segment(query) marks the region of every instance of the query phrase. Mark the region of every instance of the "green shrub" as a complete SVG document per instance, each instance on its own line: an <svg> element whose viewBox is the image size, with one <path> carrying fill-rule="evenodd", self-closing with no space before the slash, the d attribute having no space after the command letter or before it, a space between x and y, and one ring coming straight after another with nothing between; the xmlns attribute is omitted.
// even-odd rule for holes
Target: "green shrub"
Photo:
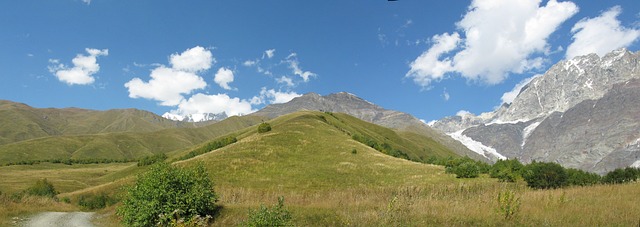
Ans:
<svg viewBox="0 0 640 227"><path fill-rule="evenodd" d="M558 188L566 186L568 177L565 169L560 165L556 163L538 162L534 161L526 166L524 172L523 176L529 187L539 189Z"/></svg>
<svg viewBox="0 0 640 227"><path fill-rule="evenodd" d="M465 162L453 168L453 172L455 173L457 178L475 178L479 176L479 169L478 165L474 162Z"/></svg>
<svg viewBox="0 0 640 227"><path fill-rule="evenodd" d="M351 154L357 154L357 151L354 147L351 152Z"/></svg>
<svg viewBox="0 0 640 227"><path fill-rule="evenodd" d="M506 190L508 191L499 192L497 199L498 201L498 213L502 216L503 216L505 220L508 220L512 218L517 215L520 208L521 203L520 198L516 196L514 192L510 190Z"/></svg>
<svg viewBox="0 0 640 227"><path fill-rule="evenodd" d="M260 124L259 123L258 129L258 133L263 133L271 131L271 127L269 123L264 122Z"/></svg>
<svg viewBox="0 0 640 227"><path fill-rule="evenodd" d="M508 159L506 160L498 160L490 169L489 173L490 177L499 179L499 181L504 182L515 182L522 178L521 173L524 165L516 159Z"/></svg>
<svg viewBox="0 0 640 227"><path fill-rule="evenodd" d="M640 178L640 170L636 168L630 167L629 167L622 169L620 168L615 170L608 173L602 178L602 182L604 183L611 184L619 184L634 181Z"/></svg>
<svg viewBox="0 0 640 227"><path fill-rule="evenodd" d="M78 198L78 205L85 208L92 210L105 208L107 206L114 205L117 201L117 200L103 193L96 195L83 195Z"/></svg>
<svg viewBox="0 0 640 227"><path fill-rule="evenodd" d="M237 138L230 136L231 137L227 137L216 140L208 143L198 148L191 151L187 154L179 158L179 160L184 160L203 154L207 153L212 151L226 146L233 143L237 142Z"/></svg>
<svg viewBox="0 0 640 227"><path fill-rule="evenodd" d="M40 196L51 197L51 198L55 197L58 193L55 189L53 185L45 179L41 179L43 180L38 180L34 185L26 189L25 193L29 195Z"/></svg>
<svg viewBox="0 0 640 227"><path fill-rule="evenodd" d="M127 193L123 201L121 206L117 208L117 214L122 217L123 223L128 226L139 226L168 225L172 220L176 220L175 216L191 219L197 215L206 216L214 213L217 196L213 189L213 185L207 173L205 168L201 163L193 168L178 168L162 162L152 166L148 172L139 175L135 185L127 188Z"/></svg>
<svg viewBox="0 0 640 227"><path fill-rule="evenodd" d="M166 160L167 158L166 154L162 153L163 154L158 154L150 156L146 156L139 160L137 164L137 166L145 166L149 165Z"/></svg>
<svg viewBox="0 0 640 227"><path fill-rule="evenodd" d="M291 215L289 211L284 207L284 197L279 197L277 204L270 208L263 205L261 205L259 209L255 210L250 210L248 220L243 223L243 226L254 227L280 226L292 226L291 222Z"/></svg>
<svg viewBox="0 0 640 227"><path fill-rule="evenodd" d="M570 168L566 170L568 176L567 183L569 185L583 186L587 186L594 185L600 183L601 179L601 176L597 174L593 173L586 172L581 170Z"/></svg>

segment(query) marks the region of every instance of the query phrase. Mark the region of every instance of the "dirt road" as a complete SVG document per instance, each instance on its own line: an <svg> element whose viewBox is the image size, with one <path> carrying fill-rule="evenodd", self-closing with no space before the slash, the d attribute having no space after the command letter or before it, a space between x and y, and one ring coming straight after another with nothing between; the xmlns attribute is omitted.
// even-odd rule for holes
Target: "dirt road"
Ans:
<svg viewBox="0 0 640 227"><path fill-rule="evenodd" d="M24 226L31 227L91 227L95 226L90 222L93 218L93 212L44 212L30 218Z"/></svg>

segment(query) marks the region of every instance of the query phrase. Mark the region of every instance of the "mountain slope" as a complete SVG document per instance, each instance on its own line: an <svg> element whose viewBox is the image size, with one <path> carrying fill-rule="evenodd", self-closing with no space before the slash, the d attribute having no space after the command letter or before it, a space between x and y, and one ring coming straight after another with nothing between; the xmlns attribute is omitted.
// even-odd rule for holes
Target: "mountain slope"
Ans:
<svg viewBox="0 0 640 227"><path fill-rule="evenodd" d="M79 160L90 159L133 159L160 153L165 153L189 147L212 139L257 124L263 120L258 117L245 116L247 117L232 117L220 122L198 128L185 128L167 129L150 132L128 132L75 135L51 136L22 141L0 146L0 165L15 162L34 160L61 159L75 159Z"/></svg>
<svg viewBox="0 0 640 227"><path fill-rule="evenodd" d="M31 139L49 136L70 135L78 135L117 132L150 132L169 128L186 127L193 127L193 125L171 121L163 118L150 112L133 109L119 109L104 111L98 111L73 108L66 108L62 109L48 108L44 109L34 108L24 104L4 100L0 100L0 145Z"/></svg>
<svg viewBox="0 0 640 227"><path fill-rule="evenodd" d="M640 127L637 123L640 111L637 107L640 100L640 93L633 91L638 89L637 84L640 79L640 52L635 53L622 49L611 52L601 58L594 54L579 57L558 63L543 75L533 79L524 87L510 105L504 105L494 111L476 116L470 114L445 118L434 123L433 127L441 130L458 139L464 138L493 150L509 158L517 158L525 162L536 160L556 162L566 166L601 173L617 168L633 165L639 163L637 143Z"/></svg>
<svg viewBox="0 0 640 227"><path fill-rule="evenodd" d="M293 99L286 103L269 105L251 115L263 116L273 118L298 111L302 110L323 111L340 113L344 113L365 121L393 129L396 129L408 135L415 134L429 138L447 147L460 156L468 156L480 160L489 160L482 156L470 150L459 142L436 130L434 130L410 114L392 110L388 110L374 104L347 92L342 92L323 96L314 93L309 93Z"/></svg>

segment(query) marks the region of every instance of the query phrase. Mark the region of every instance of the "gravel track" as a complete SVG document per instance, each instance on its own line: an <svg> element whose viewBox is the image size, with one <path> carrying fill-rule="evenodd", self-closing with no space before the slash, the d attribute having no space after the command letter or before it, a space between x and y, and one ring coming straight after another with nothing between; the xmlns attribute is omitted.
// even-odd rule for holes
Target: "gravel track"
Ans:
<svg viewBox="0 0 640 227"><path fill-rule="evenodd" d="M90 222L93 218L94 212L44 212L36 215L32 217L28 220L24 226L29 227L91 227L95 226Z"/></svg>

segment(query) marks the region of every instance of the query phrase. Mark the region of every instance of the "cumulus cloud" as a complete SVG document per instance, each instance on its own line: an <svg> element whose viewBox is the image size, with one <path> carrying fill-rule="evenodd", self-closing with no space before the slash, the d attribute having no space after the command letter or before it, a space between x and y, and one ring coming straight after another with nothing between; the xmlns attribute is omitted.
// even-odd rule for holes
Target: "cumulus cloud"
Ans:
<svg viewBox="0 0 640 227"><path fill-rule="evenodd" d="M541 55L548 53L550 48L547 39L563 22L578 12L578 8L573 2L559 2L551 0L541 7L541 0L524 0L520 1L504 0L474 0L462 20L456 23L458 32L434 35L432 39L433 45L410 64L410 69L406 76L413 79L415 83L424 87L435 81L441 80L446 73L457 73L467 79L479 81L488 84L498 84L508 77L509 73L522 73L529 70L542 68L545 59Z"/></svg>
<svg viewBox="0 0 640 227"><path fill-rule="evenodd" d="M135 78L123 85L129 90L129 97L134 98L144 98L159 101L160 105L169 106L175 106L181 103L184 99L183 95L189 94L195 90L205 88L207 84L197 73L204 71L210 68L214 60L210 51L198 46L187 50L180 54L171 54L170 61L172 67L168 67L161 65L151 71L150 80L146 82L139 78Z"/></svg>
<svg viewBox="0 0 640 227"><path fill-rule="evenodd" d="M233 71L223 67L221 67L217 72L215 75L214 80L219 86L226 90L231 90L235 89L229 86L229 82L230 83L234 81L234 76Z"/></svg>
<svg viewBox="0 0 640 227"><path fill-rule="evenodd" d="M150 75L151 79L147 82L142 81L140 78L135 78L123 85L129 90L129 97L134 98L145 98L160 101L160 104L166 106L174 106L179 104L183 99L183 94L189 94L194 90L206 87L206 82L199 76L191 72L182 71L162 66L152 70Z"/></svg>
<svg viewBox="0 0 640 227"><path fill-rule="evenodd" d="M245 60L247 61L243 62L243 65L249 67L257 64L257 61L251 60Z"/></svg>
<svg viewBox="0 0 640 227"><path fill-rule="evenodd" d="M172 54L170 57L170 61L172 68L183 71L193 72L197 72L205 70L208 70L215 61L210 51L200 46L197 46L187 50L180 54Z"/></svg>
<svg viewBox="0 0 640 227"><path fill-rule="evenodd" d="M206 94L198 93L185 100L181 101L178 107L178 109L170 111L170 113L183 116L188 114L203 113L214 113L216 114L224 112L229 116L235 116L244 115L257 111L253 109L250 101L242 99L236 97L232 98L225 94L208 95Z"/></svg>
<svg viewBox="0 0 640 227"><path fill-rule="evenodd" d="M98 56L108 56L108 49L101 49L103 50L86 48L87 55L78 54L75 58L72 59L73 67L69 67L59 62L59 60L51 59L48 61L53 65L49 66L49 71L55 75L59 80L70 85L85 85L92 84L96 79L92 76L99 71L100 67L96 60Z"/></svg>
<svg viewBox="0 0 640 227"><path fill-rule="evenodd" d="M571 30L573 34L573 42L568 47L566 53L566 58L570 59L577 56L586 55L591 53L595 53L601 56L613 50L623 47L627 47L640 37L640 30L622 26L620 22L617 18L623 10L620 6L614 6L597 17L593 18L585 18L576 23Z"/></svg>
<svg viewBox="0 0 640 227"><path fill-rule="evenodd" d="M537 74L533 76L528 78L524 79L514 86L514 88L510 91L504 93L501 98L502 103L511 104L513 101L515 99L522 89L524 87L528 84L534 79L540 76L542 76L542 74Z"/></svg>
<svg viewBox="0 0 640 227"><path fill-rule="evenodd" d="M263 57L263 59L266 54L266 57L270 59L273 58L276 50L274 49L269 49L265 51Z"/></svg>
<svg viewBox="0 0 640 227"><path fill-rule="evenodd" d="M291 53L286 59L286 61L289 65L289 67L293 72L296 75L300 76L303 80L304 82L308 82L310 77L315 77L318 75L310 71L303 71L299 64L296 53Z"/></svg>

